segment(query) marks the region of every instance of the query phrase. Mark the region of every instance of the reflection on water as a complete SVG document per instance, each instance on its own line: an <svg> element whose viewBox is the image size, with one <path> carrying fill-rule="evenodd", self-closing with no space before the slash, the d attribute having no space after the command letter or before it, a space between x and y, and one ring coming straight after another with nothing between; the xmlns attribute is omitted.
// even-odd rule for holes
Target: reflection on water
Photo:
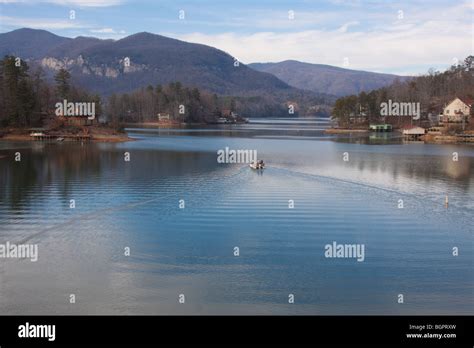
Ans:
<svg viewBox="0 0 474 348"><path fill-rule="evenodd" d="M34 263L26 260L0 259L0 313L10 314L343 314L472 314L474 310L472 299L474 289L472 219L474 207L474 147L466 145L434 145L404 142L394 134L327 136L322 131L329 123L324 120L261 119L245 125L218 126L206 128L128 130L137 141L119 144L0 143L0 241L39 243L39 261ZM234 149L255 149L268 166L263 173L253 171L244 164L218 164L216 152L227 147ZM333 242L365 244L365 261L324 258L324 246ZM186 304L178 304L178 294L186 294ZM70 293L76 294L77 304L68 304ZM397 305L397 296L404 293L405 304ZM295 294L295 304L288 304L289 293ZM21 152L21 163L13 160L16 151ZM459 162L452 161L452 152L459 152ZM461 250L458 257L451 256L455 246ZM130 152L131 162L124 161L124 152ZM448 209L443 205L447 194L449 198ZM124 256L124 248L130 248L130 256ZM288 209L289 200L294 201L294 209ZM240 251L239 257L233 254L236 245ZM75 200L75 209L70 209L70 200ZM398 208L400 198L405 208ZM346 152L350 161L342 160Z"/></svg>

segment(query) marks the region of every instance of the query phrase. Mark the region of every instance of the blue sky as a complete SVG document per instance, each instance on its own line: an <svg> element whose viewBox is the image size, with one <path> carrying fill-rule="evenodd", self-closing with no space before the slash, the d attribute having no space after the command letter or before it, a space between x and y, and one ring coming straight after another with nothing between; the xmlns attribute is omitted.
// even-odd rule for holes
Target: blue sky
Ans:
<svg viewBox="0 0 474 348"><path fill-rule="evenodd" d="M364 70L403 74L422 74L432 67L441 70L473 53L474 17L474 0L421 0L399 1L364 0L302 0L298 1L268 0L157 1L149 0L0 0L0 31L4 32L24 27L43 29L68 37L89 36L118 39L138 32L147 31L188 41L202 43L222 49L245 63L277 61L292 59L313 63L319 63ZM75 11L75 19L70 19L70 10Z"/></svg>

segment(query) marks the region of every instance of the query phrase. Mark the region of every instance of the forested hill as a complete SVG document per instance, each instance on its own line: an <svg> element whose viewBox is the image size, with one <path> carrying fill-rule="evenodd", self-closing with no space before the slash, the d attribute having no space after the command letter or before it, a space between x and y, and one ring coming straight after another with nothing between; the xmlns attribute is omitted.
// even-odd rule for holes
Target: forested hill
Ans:
<svg viewBox="0 0 474 348"><path fill-rule="evenodd" d="M401 102L413 102L420 103L421 115L427 115L428 113L437 114L441 112L444 105L456 97L463 97L474 98L474 56L468 56L462 63L451 66L448 70L441 72L430 69L427 74L422 75L403 82L397 80L389 86L374 90L367 93L365 92L340 98L335 103L332 113L333 118L337 119L341 124L346 123L350 116L362 112L368 116L370 120L377 120L380 115L380 104L389 100Z"/></svg>
<svg viewBox="0 0 474 348"><path fill-rule="evenodd" d="M404 80L408 77L357 70L354 70L321 64L313 64L301 62L293 60L288 60L276 63L252 63L249 66L257 70L270 73L274 75L291 86L298 88L312 91L318 93L325 93L340 96L349 95L363 91L368 91L388 85L396 79Z"/></svg>

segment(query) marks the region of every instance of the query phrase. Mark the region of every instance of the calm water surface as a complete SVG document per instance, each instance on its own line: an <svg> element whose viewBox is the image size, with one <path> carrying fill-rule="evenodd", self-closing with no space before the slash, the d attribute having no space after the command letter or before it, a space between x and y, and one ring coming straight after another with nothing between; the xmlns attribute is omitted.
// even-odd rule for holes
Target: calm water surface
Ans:
<svg viewBox="0 0 474 348"><path fill-rule="evenodd" d="M394 134L363 136L325 136L322 131L329 125L325 120L257 119L246 125L180 129L132 129L128 133L138 141L117 144L27 143L0 142L0 243L38 243L39 261L0 259L0 314L474 314L473 227L474 199L474 146L405 143ZM216 152L227 147L234 149L255 149L268 166L262 174L253 171L245 164L218 164ZM324 246L333 242L365 244L365 260L324 257ZM178 294L185 294L186 304L178 304ZM459 152L459 162L452 162L452 152ZM76 294L76 304L69 304L69 294ZM288 304L288 294L295 294L295 304ZM404 294L404 304L397 304L397 294ZM22 154L21 162L14 162L15 151ZM452 247L459 247L459 257L452 256ZM124 152L130 152L131 162L124 162ZM76 209L69 209L70 199L75 199ZM124 247L130 247L131 256L124 256ZM446 194L449 198L449 208L443 206ZM288 209L288 200L294 200L294 209ZM234 256L234 247L240 248L240 256ZM397 208L400 198L404 204L404 209ZM342 161L346 151L350 161ZM182 198L186 208L178 208Z"/></svg>

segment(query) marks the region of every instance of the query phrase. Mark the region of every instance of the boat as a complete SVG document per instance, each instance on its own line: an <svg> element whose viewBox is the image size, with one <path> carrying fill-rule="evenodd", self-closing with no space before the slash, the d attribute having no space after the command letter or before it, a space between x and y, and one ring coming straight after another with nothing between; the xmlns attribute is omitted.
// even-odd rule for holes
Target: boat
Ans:
<svg viewBox="0 0 474 348"><path fill-rule="evenodd" d="M249 164L249 165L252 169L259 170L263 170L265 166L265 162L264 164L263 160L257 160L259 161L254 161Z"/></svg>
<svg viewBox="0 0 474 348"><path fill-rule="evenodd" d="M55 140L59 142L65 141L64 140L64 138L63 137L59 137Z"/></svg>

